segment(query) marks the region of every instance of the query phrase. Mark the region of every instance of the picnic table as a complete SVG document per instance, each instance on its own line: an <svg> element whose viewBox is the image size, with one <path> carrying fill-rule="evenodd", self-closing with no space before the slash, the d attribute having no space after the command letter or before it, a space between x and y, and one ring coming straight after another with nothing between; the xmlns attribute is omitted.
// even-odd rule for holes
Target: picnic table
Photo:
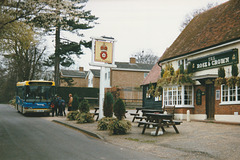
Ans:
<svg viewBox="0 0 240 160"><path fill-rule="evenodd" d="M172 114L153 113L145 113L145 115L147 118L145 122L141 121L137 123L145 125L144 126L142 132L142 134L144 134L147 127L149 127L151 125L156 127L155 137L156 136L158 135L159 128L161 128L164 133L165 131L164 126L168 126L172 125L175 130L175 131L178 135L179 132L176 126L176 125L180 125L182 123L181 121L177 121L173 120L174 115Z"/></svg>
<svg viewBox="0 0 240 160"><path fill-rule="evenodd" d="M141 111L143 108L142 107L138 107L137 106L136 111L135 113L130 113L131 116L133 116L132 122L134 122L134 121L138 115L139 116L141 115L138 113L140 109Z"/></svg>
<svg viewBox="0 0 240 160"><path fill-rule="evenodd" d="M163 110L155 109L142 109L142 116L136 116L135 119L140 119L140 121L145 120L147 120L147 118L146 114L149 113L163 113ZM138 128L141 124L140 122L138 125Z"/></svg>

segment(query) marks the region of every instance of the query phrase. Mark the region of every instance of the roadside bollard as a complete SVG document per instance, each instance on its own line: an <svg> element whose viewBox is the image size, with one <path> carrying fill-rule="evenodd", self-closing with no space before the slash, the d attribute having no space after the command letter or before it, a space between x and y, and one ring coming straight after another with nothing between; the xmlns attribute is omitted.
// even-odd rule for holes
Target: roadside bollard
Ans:
<svg viewBox="0 0 240 160"><path fill-rule="evenodd" d="M190 122L190 110L187 110L187 122Z"/></svg>

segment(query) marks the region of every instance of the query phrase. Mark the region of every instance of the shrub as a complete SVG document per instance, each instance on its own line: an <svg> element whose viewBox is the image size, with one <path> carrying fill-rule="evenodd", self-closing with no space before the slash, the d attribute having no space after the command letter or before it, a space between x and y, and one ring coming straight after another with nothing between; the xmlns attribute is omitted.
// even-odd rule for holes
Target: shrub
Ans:
<svg viewBox="0 0 240 160"><path fill-rule="evenodd" d="M89 106L88 100L84 100L86 99L82 100L79 106L79 108L78 108L81 113L88 113L90 109L90 104Z"/></svg>
<svg viewBox="0 0 240 160"><path fill-rule="evenodd" d="M181 64L179 70L180 70L180 74L184 74L184 66L185 65Z"/></svg>
<svg viewBox="0 0 240 160"><path fill-rule="evenodd" d="M68 120L71 121L76 120L76 116L80 113L77 111L70 111L67 115Z"/></svg>
<svg viewBox="0 0 240 160"><path fill-rule="evenodd" d="M225 69L222 67L221 66L218 70L218 77L223 78L225 78Z"/></svg>
<svg viewBox="0 0 240 160"><path fill-rule="evenodd" d="M237 77L233 76L231 76L231 77L227 79L227 85L230 86L235 86L237 83Z"/></svg>
<svg viewBox="0 0 240 160"><path fill-rule="evenodd" d="M169 69L171 77L172 76L173 76L175 71L174 70L173 66L171 65Z"/></svg>
<svg viewBox="0 0 240 160"><path fill-rule="evenodd" d="M16 97L13 98L13 99L9 101L9 105L10 104L14 106L16 106Z"/></svg>
<svg viewBox="0 0 240 160"><path fill-rule="evenodd" d="M122 99L119 98L114 105L114 115L118 118L116 119L123 120L121 119L125 116L126 108L125 110L125 105Z"/></svg>
<svg viewBox="0 0 240 160"><path fill-rule="evenodd" d="M71 108L75 111L78 110L79 103L79 99L77 95L74 95L73 98L72 107L74 108Z"/></svg>
<svg viewBox="0 0 240 160"><path fill-rule="evenodd" d="M131 130L131 122L127 120L112 119L114 120L110 121L109 126L108 124L108 128L110 132L110 134L118 135L122 134L126 134L127 132Z"/></svg>
<svg viewBox="0 0 240 160"><path fill-rule="evenodd" d="M223 84L226 84L227 82L226 78L219 77L215 79L215 86L219 86Z"/></svg>
<svg viewBox="0 0 240 160"><path fill-rule="evenodd" d="M98 121L98 130L107 130L108 128L109 123L114 120L116 120L116 118L109 117L106 117L102 118L102 119Z"/></svg>
<svg viewBox="0 0 240 160"><path fill-rule="evenodd" d="M232 64L232 76L237 77L239 73L238 70L238 68L236 64Z"/></svg>
<svg viewBox="0 0 240 160"><path fill-rule="evenodd" d="M187 68L187 72L185 73L189 74L193 73L192 63L188 63Z"/></svg>
<svg viewBox="0 0 240 160"><path fill-rule="evenodd" d="M113 115L113 102L114 104L113 99L113 95L109 92L108 91L105 95L104 103L103 106L104 116L107 117L112 117Z"/></svg>
<svg viewBox="0 0 240 160"><path fill-rule="evenodd" d="M93 123L94 122L93 115L92 113L88 113L80 112L82 113L78 113L78 115L76 117L77 123Z"/></svg>
<svg viewBox="0 0 240 160"><path fill-rule="evenodd" d="M163 69L161 69L161 79L163 77L165 70Z"/></svg>

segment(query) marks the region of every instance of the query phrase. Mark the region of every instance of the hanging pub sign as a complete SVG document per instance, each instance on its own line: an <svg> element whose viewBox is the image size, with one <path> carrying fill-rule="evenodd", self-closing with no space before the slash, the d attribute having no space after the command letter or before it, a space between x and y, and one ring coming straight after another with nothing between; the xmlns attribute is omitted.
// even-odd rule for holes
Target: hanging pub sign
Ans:
<svg viewBox="0 0 240 160"><path fill-rule="evenodd" d="M225 51L215 54L214 54L207 56L196 59L190 60L191 64L192 64L192 68L193 72L194 72L211 68L214 68L222 66L230 65L235 63L236 65L238 62L238 49L233 49Z"/></svg>
<svg viewBox="0 0 240 160"><path fill-rule="evenodd" d="M97 62L102 62L112 64L113 60L113 43L104 41L96 40L95 43L95 53L94 60Z"/></svg>

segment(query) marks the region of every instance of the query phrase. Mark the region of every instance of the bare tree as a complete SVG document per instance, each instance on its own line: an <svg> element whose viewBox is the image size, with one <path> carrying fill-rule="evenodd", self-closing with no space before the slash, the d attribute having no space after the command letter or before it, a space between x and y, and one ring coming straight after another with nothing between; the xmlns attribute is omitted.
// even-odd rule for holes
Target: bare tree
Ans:
<svg viewBox="0 0 240 160"><path fill-rule="evenodd" d="M184 20L181 24L180 27L180 31L183 31L185 28L189 23L192 19L201 13L202 13L218 5L218 3L208 3L207 6L200 9L196 9L194 10L190 13L186 15Z"/></svg>
<svg viewBox="0 0 240 160"><path fill-rule="evenodd" d="M155 64L159 59L159 57L153 54L155 53L151 52L153 51L149 49L148 50L144 51L146 50L143 50L131 55L131 56L136 58L136 62L138 63L147 64Z"/></svg>

